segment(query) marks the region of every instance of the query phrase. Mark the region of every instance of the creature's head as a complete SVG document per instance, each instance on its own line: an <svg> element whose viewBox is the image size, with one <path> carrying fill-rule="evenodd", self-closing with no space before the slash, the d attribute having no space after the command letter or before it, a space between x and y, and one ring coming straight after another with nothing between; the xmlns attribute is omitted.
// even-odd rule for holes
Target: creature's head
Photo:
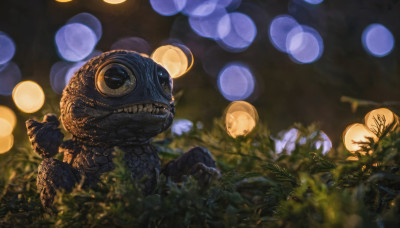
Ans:
<svg viewBox="0 0 400 228"><path fill-rule="evenodd" d="M63 94L60 105L61 109L61 119L66 130L76 137L82 140L96 142L103 142L113 145L124 143L136 143L147 140L168 128L172 122L174 115L174 103L172 93L172 80L167 71L162 67L150 59L146 58L135 52L120 50L105 53L88 61L71 79Z"/></svg>

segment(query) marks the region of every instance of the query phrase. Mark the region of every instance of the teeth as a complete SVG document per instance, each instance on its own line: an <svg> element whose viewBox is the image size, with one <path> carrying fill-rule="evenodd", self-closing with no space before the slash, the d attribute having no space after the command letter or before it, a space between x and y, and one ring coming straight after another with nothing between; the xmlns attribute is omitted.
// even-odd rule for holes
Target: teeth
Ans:
<svg viewBox="0 0 400 228"><path fill-rule="evenodd" d="M132 113L145 112L153 114L163 114L167 113L168 107L167 105L158 103L154 103L156 104L139 104L127 107L117 109L112 112L117 113L122 113L120 112Z"/></svg>

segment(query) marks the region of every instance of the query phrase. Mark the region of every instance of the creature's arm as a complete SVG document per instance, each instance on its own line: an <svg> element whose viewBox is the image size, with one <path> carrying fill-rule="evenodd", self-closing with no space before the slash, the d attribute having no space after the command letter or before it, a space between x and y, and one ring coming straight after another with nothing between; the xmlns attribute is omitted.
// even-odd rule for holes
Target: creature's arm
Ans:
<svg viewBox="0 0 400 228"><path fill-rule="evenodd" d="M194 176L198 180L200 185L206 185L212 180L216 178L220 177L220 172L216 168L215 162L210 153L206 148L202 147L195 147L183 154L178 158L172 161L165 165L162 172L167 176L171 177L175 181L182 181L185 176L190 175Z"/></svg>
<svg viewBox="0 0 400 228"><path fill-rule="evenodd" d="M64 135L63 135L58 127L59 126L59 122L55 114L48 114L44 116L42 123L34 120L30 119L26 121L26 125L29 139L32 145L33 150L37 153L44 158L49 158L53 157L58 153L59 147L63 140Z"/></svg>

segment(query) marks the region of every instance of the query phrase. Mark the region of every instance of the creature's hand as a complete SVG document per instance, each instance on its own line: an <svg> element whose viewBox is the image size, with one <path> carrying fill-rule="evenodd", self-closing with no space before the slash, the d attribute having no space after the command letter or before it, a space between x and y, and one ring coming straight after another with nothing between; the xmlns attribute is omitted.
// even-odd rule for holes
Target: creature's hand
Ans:
<svg viewBox="0 0 400 228"><path fill-rule="evenodd" d="M64 136L58 127L59 123L55 114L48 114L44 116L42 123L34 120L30 119L26 121L26 125L29 139L32 145L33 150L35 151L44 158L49 158L54 156L58 153L58 149L62 142Z"/></svg>
<svg viewBox="0 0 400 228"><path fill-rule="evenodd" d="M170 176L174 181L183 181L184 176L191 175L198 180L200 185L205 186L209 184L213 179L220 177L220 172L216 168L215 162L210 153L206 148L202 147L195 147L182 155L178 158L168 163L165 167L163 171L166 176Z"/></svg>

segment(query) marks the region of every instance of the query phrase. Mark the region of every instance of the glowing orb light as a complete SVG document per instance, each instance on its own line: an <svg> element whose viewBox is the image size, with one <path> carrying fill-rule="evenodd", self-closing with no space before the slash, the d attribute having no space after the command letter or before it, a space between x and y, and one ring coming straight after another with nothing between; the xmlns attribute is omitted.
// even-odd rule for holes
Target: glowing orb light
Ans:
<svg viewBox="0 0 400 228"><path fill-rule="evenodd" d="M171 129L172 133L179 136L190 131L192 129L193 125L193 124L190 120L184 119L176 119L178 120L174 120Z"/></svg>
<svg viewBox="0 0 400 228"><path fill-rule="evenodd" d="M258 121L258 115L257 111L254 106L253 106L247 102L243 101L233 101L228 107L226 111L225 118L225 123L227 132L231 137L235 138L238 136L245 136L251 132L255 127Z"/></svg>
<svg viewBox="0 0 400 228"><path fill-rule="evenodd" d="M295 28L290 31L287 38L286 42L286 46L288 53L296 63L300 63L302 64L307 63L311 63L319 59L323 52L324 47L322 38L316 30L310 27L306 26L302 26L302 29Z"/></svg>
<svg viewBox="0 0 400 228"><path fill-rule="evenodd" d="M45 100L45 96L43 91L41 87L36 83L32 81L23 81L16 85L12 93L12 95L14 102L19 109L24 112L28 113L32 113L38 111L43 105Z"/></svg>
<svg viewBox="0 0 400 228"><path fill-rule="evenodd" d="M138 37L129 37L125 38L122 38L117 41L113 44L112 43L111 49L114 50L120 49L129 50L135 51L139 53L150 54L151 48L147 41L142 38Z"/></svg>
<svg viewBox="0 0 400 228"><path fill-rule="evenodd" d="M85 61L81 61L74 64L75 65L70 66L65 75L65 85L69 85L68 84L70 80L74 75L86 62Z"/></svg>
<svg viewBox="0 0 400 228"><path fill-rule="evenodd" d="M321 3L325 0L303 0L306 2L310 4L316 5Z"/></svg>
<svg viewBox="0 0 400 228"><path fill-rule="evenodd" d="M274 47L278 50L282 52L287 52L286 46L287 38L289 33L292 29L296 28L301 30L301 28L298 22L292 17L288 15L281 15L276 17L272 20L272 21L269 28L269 38Z"/></svg>
<svg viewBox="0 0 400 228"><path fill-rule="evenodd" d="M91 29L95 34L98 42L100 39L102 35L102 27L101 23L98 18L93 15L89 13L83 12L85 13L80 13L74 16L67 21L67 24L78 23L85 25Z"/></svg>
<svg viewBox="0 0 400 228"><path fill-rule="evenodd" d="M61 57L66 60L74 62L79 61L87 57L93 50L97 42L97 37L93 30L87 26L80 23L72 23L64 26L59 29L56 34L55 39L58 51Z"/></svg>
<svg viewBox="0 0 400 228"><path fill-rule="evenodd" d="M380 24L371 24L363 31L362 36L362 43L365 50L370 54L377 57L383 57L387 55L393 50L394 44L394 38L391 32L384 26Z"/></svg>
<svg viewBox="0 0 400 228"><path fill-rule="evenodd" d="M223 96L228 100L233 101L239 100L243 100L249 97L253 93L255 85L255 80L253 75L249 69L244 65L240 63L231 63L224 67L220 73L218 77L218 87Z"/></svg>
<svg viewBox="0 0 400 228"><path fill-rule="evenodd" d="M319 140L315 142L314 147L319 150L321 147L322 149L322 154L326 154L330 151L332 147L332 143L328 136L323 132L319 132Z"/></svg>
<svg viewBox="0 0 400 228"><path fill-rule="evenodd" d="M234 12L236 13L230 13L224 16L219 20L217 29L219 38L220 40L219 44L225 49L229 51L236 52L242 51L246 49L253 42L255 38L257 33L257 29L252 19L248 16L242 13Z"/></svg>
<svg viewBox="0 0 400 228"><path fill-rule="evenodd" d="M210 14L216 9L218 5L218 1L216 0L187 0L186 4L182 11L182 13L187 15L190 16L201 17L206 16Z"/></svg>
<svg viewBox="0 0 400 228"><path fill-rule="evenodd" d="M73 0L56 0L56 2L65 3L70 2Z"/></svg>
<svg viewBox="0 0 400 228"><path fill-rule="evenodd" d="M10 61L13 57L15 53L16 48L14 43L12 39L7 35L4 32L3 34L0 30L0 65L2 65Z"/></svg>
<svg viewBox="0 0 400 228"><path fill-rule="evenodd" d="M218 23L223 16L227 15L227 11L223 8L219 8L209 15L202 17L189 16L189 23L193 31L197 33L199 35L203 37L214 39L218 39Z"/></svg>
<svg viewBox="0 0 400 228"><path fill-rule="evenodd" d="M8 62L0 71L0 95L11 95L13 89L18 82L20 82L21 78L21 72L17 64L13 62Z"/></svg>
<svg viewBox="0 0 400 228"><path fill-rule="evenodd" d="M161 15L165 16L169 16L174 15L178 13L185 7L187 0L150 0L150 3L154 11L155 11Z"/></svg>
<svg viewBox="0 0 400 228"><path fill-rule="evenodd" d="M9 135L8 135L4 137L0 137L0 154L6 153L7 152L13 147L14 139L13 135L11 134Z"/></svg>
<svg viewBox="0 0 400 228"><path fill-rule="evenodd" d="M158 48L152 53L151 58L166 69L172 78L177 78L181 76L189 70L193 64L193 56L189 48L183 45L179 44L175 44L173 45L165 45Z"/></svg>
<svg viewBox="0 0 400 228"><path fill-rule="evenodd" d="M346 128L343 134L343 141L345 146L348 151L353 152L361 150L361 145L357 142L363 142L367 143L370 141L366 138L371 138L376 142L378 139L376 135L372 132L364 125L359 123L356 123L351 125Z"/></svg>
<svg viewBox="0 0 400 228"><path fill-rule="evenodd" d="M0 135L6 136L12 133L12 131L14 128L16 124L17 119L15 113L9 108L5 106L0 106Z"/></svg>
<svg viewBox="0 0 400 228"><path fill-rule="evenodd" d="M65 76L71 66L71 64L66 62L61 61L52 65L52 66L50 70L50 84L54 92L55 92L58 94L62 94L62 92L64 89L66 85L65 80Z"/></svg>
<svg viewBox="0 0 400 228"><path fill-rule="evenodd" d="M275 150L278 154L283 152L284 151L289 154L295 149L296 145L296 141L299 136L299 130L295 128L292 128L288 130L280 133L280 139L276 139L275 142Z"/></svg>
<svg viewBox="0 0 400 228"><path fill-rule="evenodd" d="M390 110L386 108L381 108L373 110L366 114L364 121L365 125L373 132L376 134L376 133L381 132L395 121L396 121L395 125L393 126L394 128L397 124L397 118L395 114Z"/></svg>
<svg viewBox="0 0 400 228"><path fill-rule="evenodd" d="M105 2L111 4L119 4L124 2L127 0L102 0Z"/></svg>

